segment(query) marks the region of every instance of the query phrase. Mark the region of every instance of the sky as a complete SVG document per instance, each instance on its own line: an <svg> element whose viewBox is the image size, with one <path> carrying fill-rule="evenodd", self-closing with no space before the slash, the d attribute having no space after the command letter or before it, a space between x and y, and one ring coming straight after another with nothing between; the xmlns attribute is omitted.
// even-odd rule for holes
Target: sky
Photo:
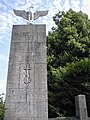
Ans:
<svg viewBox="0 0 90 120"><path fill-rule="evenodd" d="M48 31L51 31L51 28L55 25L52 19L53 16L60 11L66 11L70 9L71 8L76 11L80 11L80 10L88 15L90 19L90 0L0 0L0 94L5 93L6 93L6 83L7 79L8 65L9 56L10 46L12 30L12 26L14 25L21 24L19 25L27 24L27 21L22 18L15 15L13 11L13 9L20 10L24 10L28 11L30 6L33 6L34 11L39 10L49 10L49 11L48 15L38 19L34 21L34 24L46 24L46 32L48 36Z"/></svg>

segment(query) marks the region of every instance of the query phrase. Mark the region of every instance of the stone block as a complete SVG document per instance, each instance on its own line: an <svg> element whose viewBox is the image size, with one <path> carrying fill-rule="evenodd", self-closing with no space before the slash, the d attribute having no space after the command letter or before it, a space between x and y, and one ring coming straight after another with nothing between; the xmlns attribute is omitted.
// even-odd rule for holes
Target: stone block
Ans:
<svg viewBox="0 0 90 120"><path fill-rule="evenodd" d="M87 120L88 118L87 110L86 101L85 95L79 95L75 97L75 101L76 109L76 116L80 118L80 120Z"/></svg>
<svg viewBox="0 0 90 120"><path fill-rule="evenodd" d="M45 25L35 25L29 24L31 25L15 25L13 26L12 35L11 46L10 50L9 63L8 75L7 79L7 83L6 100L5 105L7 108L5 112L5 119L3 120L48 120L48 107L47 88L47 74L46 55L46 29ZM30 81L29 83L27 82Z"/></svg>

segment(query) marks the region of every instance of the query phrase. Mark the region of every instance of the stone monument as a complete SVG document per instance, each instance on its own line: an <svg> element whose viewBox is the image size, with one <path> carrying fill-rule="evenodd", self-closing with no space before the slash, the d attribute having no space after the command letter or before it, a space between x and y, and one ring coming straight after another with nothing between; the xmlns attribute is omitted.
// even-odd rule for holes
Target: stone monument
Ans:
<svg viewBox="0 0 90 120"><path fill-rule="evenodd" d="M34 24L31 24L27 25L13 25L12 33L11 44L9 60L8 74L7 81L6 97L5 106L5 116L4 120L48 120L48 106L47 87L47 73L46 54L46 26L42 24L38 25Z"/></svg>
<svg viewBox="0 0 90 120"><path fill-rule="evenodd" d="M80 120L88 120L88 115L87 110L86 99L85 95L79 95L75 97L75 101L76 109L76 116L80 118Z"/></svg>

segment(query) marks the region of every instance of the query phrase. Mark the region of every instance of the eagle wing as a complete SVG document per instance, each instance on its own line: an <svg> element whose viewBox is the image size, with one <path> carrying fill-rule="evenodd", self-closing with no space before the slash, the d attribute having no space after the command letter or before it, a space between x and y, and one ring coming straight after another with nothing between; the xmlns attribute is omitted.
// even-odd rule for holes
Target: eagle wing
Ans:
<svg viewBox="0 0 90 120"><path fill-rule="evenodd" d="M16 15L24 18L24 19L28 20L28 15L26 11L24 10L13 10L15 14Z"/></svg>
<svg viewBox="0 0 90 120"><path fill-rule="evenodd" d="M48 14L48 10L46 11L36 11L34 14L34 20L38 19L39 17L46 16Z"/></svg>

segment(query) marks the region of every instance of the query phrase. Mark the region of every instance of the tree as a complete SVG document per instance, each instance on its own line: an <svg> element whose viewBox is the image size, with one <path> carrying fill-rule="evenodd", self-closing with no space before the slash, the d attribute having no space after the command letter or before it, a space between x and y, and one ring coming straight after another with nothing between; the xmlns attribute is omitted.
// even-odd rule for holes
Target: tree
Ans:
<svg viewBox="0 0 90 120"><path fill-rule="evenodd" d="M90 77L90 71L87 71L87 74L85 74L86 65L85 63L83 71L82 71L82 67L80 65L79 68L82 72L80 73L77 70L77 73L74 78L72 77L70 72L72 72L72 66L78 65L82 63L81 61L83 60L90 59L90 21L88 18L88 16L80 11L81 12L76 12L71 9L70 10L65 13L66 12L60 12L56 14L53 18L54 21L56 25L57 26L52 28L52 32L49 32L47 39L47 44L48 48L47 52L48 58L48 78L49 102L49 117L67 116L71 116L75 115L74 106L74 96L77 95L71 92L72 90L71 86L77 90L78 90L78 86L74 86L76 85L72 83L75 83L77 80L81 84L83 83L78 79L80 75L80 78L85 82L84 87L86 84L86 75L88 76L87 79L89 79ZM85 89L83 89L87 91L83 92L81 85L80 86L78 94L83 93L87 93L89 94L90 90L89 92ZM70 83L70 85L69 83L67 88L66 80L64 79L65 75L68 79ZM71 76L69 77L67 76L67 72L63 73L71 68L71 70L68 74ZM75 72L76 72L74 68L73 74ZM89 81L87 83L89 86ZM70 107L70 105L72 105L71 108ZM71 111L68 110L71 109ZM70 109L66 109L67 108L68 108Z"/></svg>
<svg viewBox="0 0 90 120"><path fill-rule="evenodd" d="M4 98L0 97L0 120L3 120L4 118L4 106L3 99Z"/></svg>
<svg viewBox="0 0 90 120"><path fill-rule="evenodd" d="M76 12L70 9L68 12L64 13L65 12L60 12L53 17L53 19L55 22L57 26L52 28L53 31L49 33L47 40L48 44L48 59L49 64L56 68L59 66L63 66L68 63L75 61L79 61L81 59L90 57L90 19L89 21L88 16L80 11L81 12Z"/></svg>

